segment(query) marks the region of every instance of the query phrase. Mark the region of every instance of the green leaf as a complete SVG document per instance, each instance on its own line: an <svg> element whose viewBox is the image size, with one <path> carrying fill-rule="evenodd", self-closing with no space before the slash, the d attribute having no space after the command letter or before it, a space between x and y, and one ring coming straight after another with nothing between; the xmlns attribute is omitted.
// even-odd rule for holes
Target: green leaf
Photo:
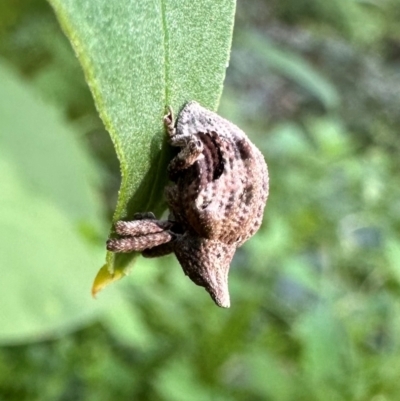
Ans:
<svg viewBox="0 0 400 401"><path fill-rule="evenodd" d="M246 386L250 392L254 392L258 395L259 399L269 399L279 401L283 401L296 399L293 389L296 387L292 385L291 386L287 385L288 381L294 381L293 377L279 365L279 360L273 354L266 350L260 352L258 348L244 355L246 377ZM300 389L297 389L297 396Z"/></svg>
<svg viewBox="0 0 400 401"><path fill-rule="evenodd" d="M1 245L0 260L2 275L0 282L0 302L3 306L0 310L0 343L16 343L52 337L74 329L94 318L106 304L90 298L91 278L96 265L101 259L102 251L85 238L83 227L95 230L102 225L98 215L99 208L93 185L94 172L88 155L54 109L44 104L30 92L29 88L5 67L0 65L0 168L0 241Z"/></svg>
<svg viewBox="0 0 400 401"><path fill-rule="evenodd" d="M328 109L336 108L339 104L340 98L336 89L325 77L303 58L288 50L284 50L279 48L273 44L266 38L254 32L250 32L246 31L238 35L238 42L247 49L251 50L256 54L258 59L265 65L290 79L302 87L313 95Z"/></svg>
<svg viewBox="0 0 400 401"><path fill-rule="evenodd" d="M163 188L167 181L166 168L171 155L166 139L162 120L169 104L177 113L187 101L194 100L211 109L216 109L221 94L224 77L229 58L235 6L235 0L206 0L194 2L190 0L137 1L125 0L112 1L108 0L87 1L77 0L50 0L64 30L71 42L82 65L101 117L110 134L120 161L122 180L114 221L131 217L137 211L152 211L159 215L165 208L163 197ZM120 255L108 254L107 261L110 273L125 271L133 255Z"/></svg>
<svg viewBox="0 0 400 401"><path fill-rule="evenodd" d="M58 112L54 109L40 101L34 93L30 91L26 84L18 79L9 68L2 64L0 58L0 122L1 146L14 163L24 187L42 195L52 201L70 217L76 226L87 227L98 230L100 226L101 205L97 194L94 190L94 186L99 178L94 164L73 131L66 128Z"/></svg>
<svg viewBox="0 0 400 401"><path fill-rule="evenodd" d="M351 343L349 341L349 337L342 322L333 312L331 305L327 302L323 302L314 309L310 309L297 323L294 328L294 334L298 339L302 346L302 369L306 378L310 381L309 386L314 389L318 399L341 400L340 391L345 394L352 391L350 385L356 378L356 373L354 355ZM347 394L346 399L354 399L353 395Z"/></svg>

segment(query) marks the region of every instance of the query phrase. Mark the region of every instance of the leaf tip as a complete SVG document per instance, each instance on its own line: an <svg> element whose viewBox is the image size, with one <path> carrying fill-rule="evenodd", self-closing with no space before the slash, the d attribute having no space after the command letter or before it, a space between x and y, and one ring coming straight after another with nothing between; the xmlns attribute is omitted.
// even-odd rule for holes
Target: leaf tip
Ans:
<svg viewBox="0 0 400 401"><path fill-rule="evenodd" d="M107 286L112 283L121 279L125 274L122 270L117 270L111 273L108 268L108 264L104 264L98 272L95 278L93 283L91 292L93 298L96 298L97 294Z"/></svg>

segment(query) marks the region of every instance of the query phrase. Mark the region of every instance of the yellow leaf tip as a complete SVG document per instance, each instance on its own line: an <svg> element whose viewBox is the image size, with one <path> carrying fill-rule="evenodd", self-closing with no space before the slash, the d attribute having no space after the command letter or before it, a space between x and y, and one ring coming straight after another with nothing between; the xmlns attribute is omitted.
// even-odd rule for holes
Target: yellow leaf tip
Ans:
<svg viewBox="0 0 400 401"><path fill-rule="evenodd" d="M104 264L98 272L94 280L91 291L92 297L96 298L97 294L107 286L112 283L122 278L125 274L121 271L115 271L111 273L108 268L107 264Z"/></svg>

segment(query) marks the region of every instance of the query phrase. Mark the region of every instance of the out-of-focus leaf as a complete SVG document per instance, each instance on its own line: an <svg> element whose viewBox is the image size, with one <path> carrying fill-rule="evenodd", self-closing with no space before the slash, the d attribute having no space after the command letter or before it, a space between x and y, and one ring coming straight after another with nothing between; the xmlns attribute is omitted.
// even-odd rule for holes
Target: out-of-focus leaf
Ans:
<svg viewBox="0 0 400 401"><path fill-rule="evenodd" d="M0 311L0 343L13 343L50 337L72 329L94 317L105 305L90 298L90 278L96 265L101 258L101 250L92 246L79 230L82 226L95 228L101 225L98 215L99 206L96 200L90 176L93 172L87 155L55 111L40 101L6 67L0 67L0 177L0 265L3 273L0 282L0 301L3 306Z"/></svg>
<svg viewBox="0 0 400 401"><path fill-rule="evenodd" d="M274 45L265 37L253 32L242 32L238 37L238 43L249 51L254 52L256 58L270 68L292 80L319 99L326 108L331 109L338 106L340 101L338 92L332 84L325 77L303 58L288 50L284 50Z"/></svg>
<svg viewBox="0 0 400 401"><path fill-rule="evenodd" d="M80 60L100 114L112 138L121 166L122 182L114 219L129 218L137 211L153 211L159 214L165 208L162 191L167 179L166 167L171 154L166 142L162 119L169 104L177 113L185 102L193 99L212 109L217 107L229 58L235 4L234 0L192 2L188 0L168 1L161 2L124 0L116 2L101 0L94 2L49 0L53 7ZM109 253L106 261L111 274L116 269L125 270L134 255L116 255Z"/></svg>
<svg viewBox="0 0 400 401"><path fill-rule="evenodd" d="M300 340L303 352L302 359L302 365L303 373L308 380L310 385L319 399L323 399L340 400L343 395L339 389L346 389L351 394L344 398L353 399L351 392L355 389L345 385L352 382L354 372L353 350L349 344L347 334L343 326L340 322L333 314L328 304L321 304L316 308L309 311L300 321L295 329L295 332Z"/></svg>
<svg viewBox="0 0 400 401"><path fill-rule="evenodd" d="M385 263L385 267L390 277L400 284L400 247L397 241L391 239L387 241L385 252L388 263Z"/></svg>
<svg viewBox="0 0 400 401"><path fill-rule="evenodd" d="M283 366L279 366L278 360L268 352L262 353L256 352L249 352L245 357L245 368L248 373L246 376L246 387L248 386L251 392L255 392L260 398L265 398L278 401L287 401L295 399L293 392L294 386L288 386L288 380L293 380L285 370Z"/></svg>
<svg viewBox="0 0 400 401"><path fill-rule="evenodd" d="M73 131L69 130L64 124L59 113L54 109L46 105L32 93L5 66L0 64L0 145L10 158L14 161L20 178L23 182L24 187L36 194L40 194L52 201L70 217L73 223L77 225L88 226L99 229L100 201L94 189L98 176L93 163Z"/></svg>
<svg viewBox="0 0 400 401"><path fill-rule="evenodd" d="M231 399L221 395L219 396L215 390L209 389L205 386L200 384L197 377L192 373L194 373L193 369L190 369L190 360L186 358L176 358L178 359L169 361L160 371L160 373L156 381L156 387L157 391L164 401L185 401L189 398L194 401L204 401L212 399L213 400L220 401L224 400L229 401Z"/></svg>
<svg viewBox="0 0 400 401"><path fill-rule="evenodd" d="M157 342L157 338L153 334L145 323L145 319L140 314L139 309L135 306L129 304L126 300L119 303L117 308L113 308L103 314L102 323L106 325L108 329L115 337L120 342L129 347L136 347L147 348L154 347Z"/></svg>

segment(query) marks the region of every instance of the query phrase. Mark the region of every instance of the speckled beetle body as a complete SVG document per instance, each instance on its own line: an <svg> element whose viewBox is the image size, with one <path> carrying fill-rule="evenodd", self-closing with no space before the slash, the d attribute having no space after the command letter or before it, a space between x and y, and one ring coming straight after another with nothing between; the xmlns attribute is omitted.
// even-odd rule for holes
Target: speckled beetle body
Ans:
<svg viewBox="0 0 400 401"><path fill-rule="evenodd" d="M228 274L231 261L237 248L252 236L260 227L268 194L268 171L263 155L240 129L233 124L195 102L189 102L180 113L176 125L171 109L164 119L171 145L181 148L179 154L170 162L168 170L172 184L167 187L165 193L170 212L168 221L159 221L151 214L138 214L132 222L116 222L116 231L122 238L110 239L106 247L113 252L141 251L144 256L151 257L159 256L174 252L184 271L197 285L204 286L218 306L229 307Z"/></svg>

